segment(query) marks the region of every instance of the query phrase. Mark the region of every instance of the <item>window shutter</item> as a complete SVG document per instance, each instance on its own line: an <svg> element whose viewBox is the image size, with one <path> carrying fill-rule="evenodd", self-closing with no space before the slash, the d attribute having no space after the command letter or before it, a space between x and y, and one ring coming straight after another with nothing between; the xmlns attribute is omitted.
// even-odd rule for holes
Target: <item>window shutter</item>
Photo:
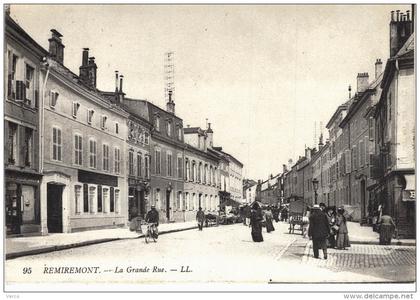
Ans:
<svg viewBox="0 0 420 300"><path fill-rule="evenodd" d="M25 98L25 89L24 82L20 80L17 80L16 83L16 100L21 101L23 101Z"/></svg>
<svg viewBox="0 0 420 300"><path fill-rule="evenodd" d="M35 108L38 108L39 106L39 91L37 90L35 90L35 99L34 104Z"/></svg>
<svg viewBox="0 0 420 300"><path fill-rule="evenodd" d="M346 150L345 151L345 173L347 174L351 172L351 151L352 150L348 149Z"/></svg>

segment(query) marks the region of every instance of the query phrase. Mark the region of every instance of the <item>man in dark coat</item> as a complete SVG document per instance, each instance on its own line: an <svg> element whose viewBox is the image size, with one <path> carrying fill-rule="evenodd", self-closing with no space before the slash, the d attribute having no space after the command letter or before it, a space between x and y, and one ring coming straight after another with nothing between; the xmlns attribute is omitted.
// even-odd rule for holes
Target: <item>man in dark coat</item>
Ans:
<svg viewBox="0 0 420 300"><path fill-rule="evenodd" d="M201 232L203 228L203 224L205 220L205 216L204 212L203 212L201 207L199 207L199 209L196 215L196 219L198 223L198 227Z"/></svg>
<svg viewBox="0 0 420 300"><path fill-rule="evenodd" d="M323 249L324 259L327 259L327 245L326 240L330 232L328 219L325 213L321 211L318 205L314 205L311 213L309 219L309 229L308 236L312 239L313 243L313 247L314 257L317 258L319 257L319 249Z"/></svg>
<svg viewBox="0 0 420 300"><path fill-rule="evenodd" d="M154 228L154 232L155 238L158 238L158 231L157 227L159 226L159 214L154 205L153 206L152 204L151 209L147 214L145 220L147 222L156 224Z"/></svg>

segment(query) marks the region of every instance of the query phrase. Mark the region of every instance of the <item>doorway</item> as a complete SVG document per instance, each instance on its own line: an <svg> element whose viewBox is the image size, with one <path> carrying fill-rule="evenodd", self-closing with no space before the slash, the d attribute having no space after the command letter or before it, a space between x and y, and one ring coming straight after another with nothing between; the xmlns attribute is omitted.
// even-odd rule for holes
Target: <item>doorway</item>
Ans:
<svg viewBox="0 0 420 300"><path fill-rule="evenodd" d="M146 213L145 198L145 194L144 190L141 190L140 192L139 190L140 207L140 214L142 218L144 218Z"/></svg>
<svg viewBox="0 0 420 300"><path fill-rule="evenodd" d="M63 233L62 212L62 197L64 185L52 184L48 183L47 186L47 224L48 232L53 233Z"/></svg>
<svg viewBox="0 0 420 300"><path fill-rule="evenodd" d="M166 191L166 217L169 222L170 219L170 197L171 193L170 191Z"/></svg>

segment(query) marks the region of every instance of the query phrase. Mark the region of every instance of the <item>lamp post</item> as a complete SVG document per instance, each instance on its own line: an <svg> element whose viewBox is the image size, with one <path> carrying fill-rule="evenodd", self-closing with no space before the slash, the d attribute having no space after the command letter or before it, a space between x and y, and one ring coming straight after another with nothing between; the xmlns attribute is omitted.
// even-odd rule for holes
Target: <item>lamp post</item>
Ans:
<svg viewBox="0 0 420 300"><path fill-rule="evenodd" d="M315 200L315 204L317 204L317 201L318 193L317 193L319 181L318 181L315 177L312 181L314 192Z"/></svg>

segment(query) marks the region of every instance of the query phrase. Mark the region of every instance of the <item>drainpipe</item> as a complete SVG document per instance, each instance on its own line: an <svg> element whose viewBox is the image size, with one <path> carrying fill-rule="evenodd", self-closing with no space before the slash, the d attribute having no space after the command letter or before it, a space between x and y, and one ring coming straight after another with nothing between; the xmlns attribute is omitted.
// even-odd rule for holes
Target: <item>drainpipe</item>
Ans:
<svg viewBox="0 0 420 300"><path fill-rule="evenodd" d="M40 98L41 102L39 106L39 111L41 115L39 117L39 138L40 166L40 171L41 175L43 173L44 165L44 114L45 92L50 70L48 62L45 59L42 63L42 65L47 69L43 84L42 85L42 97Z"/></svg>

